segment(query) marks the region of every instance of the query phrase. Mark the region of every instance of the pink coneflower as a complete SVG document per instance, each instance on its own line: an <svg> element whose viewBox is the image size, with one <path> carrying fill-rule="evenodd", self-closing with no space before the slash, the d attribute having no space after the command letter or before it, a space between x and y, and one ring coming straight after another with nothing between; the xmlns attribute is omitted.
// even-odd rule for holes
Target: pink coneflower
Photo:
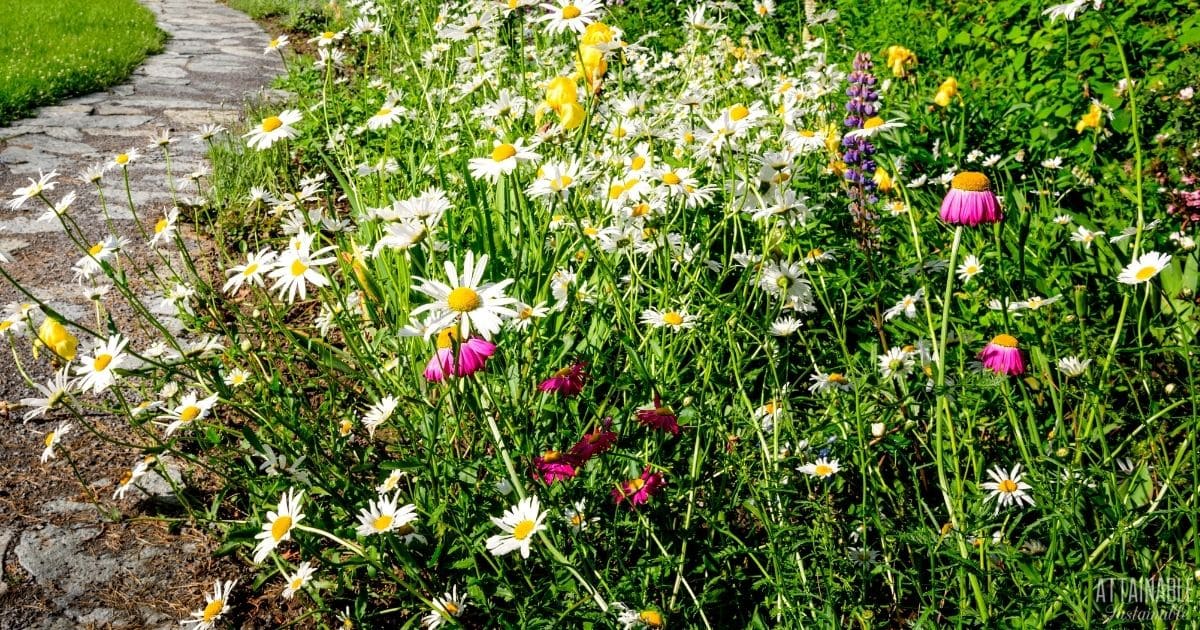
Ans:
<svg viewBox="0 0 1200 630"><path fill-rule="evenodd" d="M651 472L651 468L647 465L640 477L625 481L612 491L615 502L619 504L624 500L628 501L631 507L645 503L652 496L658 493L666 484L662 474L658 472Z"/></svg>
<svg viewBox="0 0 1200 630"><path fill-rule="evenodd" d="M471 337L464 343L460 345L457 361L456 375L461 377L470 375L483 369L487 359L495 353L496 345L486 340L476 337Z"/></svg>
<svg viewBox="0 0 1200 630"><path fill-rule="evenodd" d="M572 478L577 474L576 462L570 453L564 453L554 450L544 451L542 456L534 458L535 478L539 478L549 485L561 480Z"/></svg>
<svg viewBox="0 0 1200 630"><path fill-rule="evenodd" d="M597 428L583 436L569 451L570 456L581 466L594 456L606 452L616 443L618 435L610 430L612 418L605 418L604 422Z"/></svg>
<svg viewBox="0 0 1200 630"><path fill-rule="evenodd" d="M990 188L990 182L986 176L978 172L967 171L958 174L952 179L951 187L941 205L940 218L947 223L954 225L976 226L983 223L995 223L1003 219L998 200Z"/></svg>
<svg viewBox="0 0 1200 630"><path fill-rule="evenodd" d="M1016 338L1007 334L1000 334L993 338L980 353L979 357L985 367L1000 375L1009 375L1014 376L1023 374L1025 368L1021 353L1018 347L1018 342Z"/></svg>
<svg viewBox="0 0 1200 630"><path fill-rule="evenodd" d="M660 397L656 393L653 406L638 409L636 413L637 418L642 424L662 431L669 432L673 435L678 435L681 429L674 411L669 407L663 405Z"/></svg>
<svg viewBox="0 0 1200 630"><path fill-rule="evenodd" d="M587 374L583 371L585 364L581 362L576 362L570 366L559 370L539 385L539 390L545 392L556 392L567 397L575 396L582 391Z"/></svg>
<svg viewBox="0 0 1200 630"><path fill-rule="evenodd" d="M438 348L434 355L429 361L424 372L424 376L428 381L435 382L440 382L445 379L447 374L452 374L454 369L454 354L452 349L448 348Z"/></svg>
<svg viewBox="0 0 1200 630"><path fill-rule="evenodd" d="M424 374L425 378L432 382L440 382L451 374L461 377L470 375L483 369L487 359L495 353L496 345L481 338L471 337L458 346L457 357L454 346L457 339L457 332L453 326L439 332L437 343L437 350L427 364Z"/></svg>

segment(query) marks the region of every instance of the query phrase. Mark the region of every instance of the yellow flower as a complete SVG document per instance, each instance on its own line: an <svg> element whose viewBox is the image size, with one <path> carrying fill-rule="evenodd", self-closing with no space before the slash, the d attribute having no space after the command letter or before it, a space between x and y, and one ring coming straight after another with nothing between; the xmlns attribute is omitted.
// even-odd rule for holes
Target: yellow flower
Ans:
<svg viewBox="0 0 1200 630"><path fill-rule="evenodd" d="M57 320L47 317L39 327L37 337L34 347L36 357L36 349L39 344L47 346L59 356L68 361L75 359L78 343L78 339L73 335Z"/></svg>
<svg viewBox="0 0 1200 630"><path fill-rule="evenodd" d="M575 81L569 77L561 76L555 78L550 81L546 89L545 103L549 108L558 110L564 105L578 102L578 95Z"/></svg>
<svg viewBox="0 0 1200 630"><path fill-rule="evenodd" d="M580 55L576 62L577 74L586 80L590 89L594 92L598 91L601 82L607 70L607 62L604 51L594 46L581 46Z"/></svg>
<svg viewBox="0 0 1200 630"><path fill-rule="evenodd" d="M877 168L874 174L873 179L879 190L883 192L889 192L894 188L893 181L887 171L882 168Z"/></svg>
<svg viewBox="0 0 1200 630"><path fill-rule="evenodd" d="M894 45L887 48L887 65L892 70L894 77L905 77L909 69L913 67L917 64L917 57L912 51L902 46Z"/></svg>
<svg viewBox="0 0 1200 630"><path fill-rule="evenodd" d="M560 125L566 130L572 130L580 126L583 122L586 116L585 111L582 106L575 102L565 104L556 110L560 121Z"/></svg>
<svg viewBox="0 0 1200 630"><path fill-rule="evenodd" d="M958 85L957 81L953 76L945 80L939 88L934 98L934 102L943 108L948 107L950 103L958 93Z"/></svg>
<svg viewBox="0 0 1200 630"><path fill-rule="evenodd" d="M581 38L581 48L585 46L596 46L602 44L608 44L612 42L615 36L615 31L607 25L601 22L593 22L587 26Z"/></svg>
<svg viewBox="0 0 1200 630"><path fill-rule="evenodd" d="M1083 115L1077 123L1075 128L1078 133L1082 133L1087 129L1098 129L1101 124L1101 119L1103 111L1098 103L1093 102L1087 114Z"/></svg>

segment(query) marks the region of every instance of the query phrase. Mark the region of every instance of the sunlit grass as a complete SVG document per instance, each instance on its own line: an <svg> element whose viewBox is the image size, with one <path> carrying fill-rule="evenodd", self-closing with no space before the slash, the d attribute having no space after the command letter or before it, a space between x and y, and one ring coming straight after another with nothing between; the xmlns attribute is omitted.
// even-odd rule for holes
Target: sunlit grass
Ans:
<svg viewBox="0 0 1200 630"><path fill-rule="evenodd" d="M0 6L0 29L5 35L0 41L0 124L5 124L30 112L32 107L48 104L69 96L91 92L114 84L124 79L147 55L161 50L166 34L155 26L154 14L134 0L35 0L28 2L5 0Z"/></svg>

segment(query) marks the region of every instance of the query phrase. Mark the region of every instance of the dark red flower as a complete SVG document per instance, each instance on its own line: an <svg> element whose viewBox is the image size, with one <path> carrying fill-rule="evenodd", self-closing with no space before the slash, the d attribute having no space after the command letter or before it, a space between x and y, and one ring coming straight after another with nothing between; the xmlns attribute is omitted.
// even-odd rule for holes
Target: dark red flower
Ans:
<svg viewBox="0 0 1200 630"><path fill-rule="evenodd" d="M565 454L555 450L545 451L541 457L534 458L535 478L539 478L549 485L561 480L574 477L577 472L577 463L574 457L569 453Z"/></svg>
<svg viewBox="0 0 1200 630"><path fill-rule="evenodd" d="M556 392L564 396L569 397L577 395L582 391L587 374L583 371L586 364L577 362L554 373L550 378L543 381L539 386L539 390L545 392Z"/></svg>
<svg viewBox="0 0 1200 630"><path fill-rule="evenodd" d="M570 449L569 453L581 466L593 456L606 452L616 443L618 435L610 430L612 418L605 418L601 425L592 431L586 434Z"/></svg>
<svg viewBox="0 0 1200 630"><path fill-rule="evenodd" d="M681 429L674 411L669 407L663 405L660 398L656 393L653 406L638 409L636 413L637 418L643 425L671 433L673 435L678 435Z"/></svg>
<svg viewBox="0 0 1200 630"><path fill-rule="evenodd" d="M661 472L651 472L651 468L647 465L640 477L625 481L612 491L615 502L619 504L626 499L632 508L648 501L650 497L658 493L666 484Z"/></svg>

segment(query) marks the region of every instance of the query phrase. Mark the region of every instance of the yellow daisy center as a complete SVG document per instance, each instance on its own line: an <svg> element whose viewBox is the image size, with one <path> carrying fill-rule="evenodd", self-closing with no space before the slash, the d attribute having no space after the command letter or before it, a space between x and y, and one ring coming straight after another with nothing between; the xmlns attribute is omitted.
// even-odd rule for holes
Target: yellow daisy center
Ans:
<svg viewBox="0 0 1200 630"><path fill-rule="evenodd" d="M390 115L392 109L384 107L386 108L382 108L377 112L376 117L382 117Z"/></svg>
<svg viewBox="0 0 1200 630"><path fill-rule="evenodd" d="M1155 276L1158 271L1157 267L1151 265L1147 265L1142 267L1136 272L1135 277L1138 281L1145 281Z"/></svg>
<svg viewBox="0 0 1200 630"><path fill-rule="evenodd" d="M731 120L736 121L742 120L749 115L750 111L747 107L741 104L735 104L729 111Z"/></svg>
<svg viewBox="0 0 1200 630"><path fill-rule="evenodd" d="M303 583L302 579L298 577L293 578L289 584L289 586L293 591L298 590L302 587Z"/></svg>
<svg viewBox="0 0 1200 630"><path fill-rule="evenodd" d="M840 373L830 373L827 379L830 383L841 384L847 383L849 381Z"/></svg>
<svg viewBox="0 0 1200 630"><path fill-rule="evenodd" d="M283 121L277 116L272 116L263 120L261 127L263 132L271 132L283 126Z"/></svg>
<svg viewBox="0 0 1200 630"><path fill-rule="evenodd" d="M156 224L154 229L156 234L160 234L167 228L169 224L168 220L164 217L159 220Z"/></svg>
<svg viewBox="0 0 1200 630"><path fill-rule="evenodd" d="M514 527L512 535L515 540L522 541L529 537L532 533L535 527L535 521L527 519L521 521Z"/></svg>
<svg viewBox="0 0 1200 630"><path fill-rule="evenodd" d="M51 431L46 434L44 441L44 446L49 447L53 444L57 434L55 431Z"/></svg>
<svg viewBox="0 0 1200 630"><path fill-rule="evenodd" d="M212 622L220 615L224 607L224 600L219 598L210 601L202 611L202 620L206 622Z"/></svg>
<svg viewBox="0 0 1200 630"><path fill-rule="evenodd" d="M468 287L458 287L450 292L447 298L447 302L448 306L451 310L463 313L474 311L482 305L482 299L476 291Z"/></svg>
<svg viewBox="0 0 1200 630"><path fill-rule="evenodd" d="M439 332L439 333L436 345L438 349L448 349L452 347L454 342L458 339L458 334L455 327L448 327Z"/></svg>
<svg viewBox="0 0 1200 630"><path fill-rule="evenodd" d="M112 355L108 354L101 354L94 359L93 364L93 369L98 372L104 370L109 366L113 359Z"/></svg>
<svg viewBox="0 0 1200 630"><path fill-rule="evenodd" d="M126 165L129 161L129 155L125 153L121 153L116 156L115 161L118 165Z"/></svg>
<svg viewBox="0 0 1200 630"><path fill-rule="evenodd" d="M570 523L572 526L579 527L582 525L584 518L583 514L577 513L572 515L570 519Z"/></svg>
<svg viewBox="0 0 1200 630"><path fill-rule="evenodd" d="M308 268L306 264L298 259L292 262L290 268L290 272L293 277L300 277L304 275Z"/></svg>
<svg viewBox="0 0 1200 630"><path fill-rule="evenodd" d="M631 171L636 171L641 170L645 166L646 162L646 158L640 155L638 155L631 160L630 167Z"/></svg>
<svg viewBox="0 0 1200 630"><path fill-rule="evenodd" d="M243 272L243 276L249 277L253 275L257 271L259 267L258 263L249 263Z"/></svg>
<svg viewBox="0 0 1200 630"><path fill-rule="evenodd" d="M876 116L868 119L863 123L863 129L871 129L883 125L885 121L880 117Z"/></svg>
<svg viewBox="0 0 1200 630"><path fill-rule="evenodd" d="M383 531L389 528L394 520L393 516L384 514L378 517L372 522L372 526L375 531Z"/></svg>
<svg viewBox="0 0 1200 630"><path fill-rule="evenodd" d="M555 191L561 191L569 187L573 182L573 178L567 175L563 175L557 178L556 178L550 182L551 189Z"/></svg>
<svg viewBox="0 0 1200 630"><path fill-rule="evenodd" d="M568 4L562 8L561 13L563 19L568 20L576 18L580 16L582 12L579 8L572 4Z"/></svg>
<svg viewBox="0 0 1200 630"><path fill-rule="evenodd" d="M268 45L269 48L274 48L278 47L279 43L278 37L274 39L270 40L269 44Z"/></svg>
<svg viewBox="0 0 1200 630"><path fill-rule="evenodd" d="M682 181L680 177L675 173L672 170L662 175L662 180L664 184L671 185L678 185Z"/></svg>
<svg viewBox="0 0 1200 630"><path fill-rule="evenodd" d="M989 179L982 173L970 171L966 171L955 175L951 183L953 189L976 192L989 190L990 184Z"/></svg>
<svg viewBox="0 0 1200 630"><path fill-rule="evenodd" d="M494 149L491 155L492 159L497 162L502 162L516 155L517 151L515 147L511 144L505 143L494 148Z"/></svg>
<svg viewBox="0 0 1200 630"><path fill-rule="evenodd" d="M453 602L446 601L448 602L444 602L443 607L447 613L453 616L457 616L460 610L459 606Z"/></svg>
<svg viewBox="0 0 1200 630"><path fill-rule="evenodd" d="M132 481L133 475L132 470L126 470L123 474L119 483L120 486L124 486L128 484Z"/></svg>
<svg viewBox="0 0 1200 630"><path fill-rule="evenodd" d="M88 253L92 256L97 256L105 250L104 243L100 242L101 243L97 243L88 249Z"/></svg>
<svg viewBox="0 0 1200 630"><path fill-rule="evenodd" d="M190 405L183 409L180 414L180 420L185 423L191 422L197 418L201 412L201 409L195 405Z"/></svg>
<svg viewBox="0 0 1200 630"><path fill-rule="evenodd" d="M1008 493L1012 493L1018 490L1018 484L1012 480L1008 479L1005 479L998 483L997 488L998 492Z"/></svg>
<svg viewBox="0 0 1200 630"><path fill-rule="evenodd" d="M639 620L648 626L656 628L663 626L663 621L662 616L659 612L651 610L640 611L638 616Z"/></svg>
<svg viewBox="0 0 1200 630"><path fill-rule="evenodd" d="M814 475L821 477L825 477L834 473L832 467L826 464L817 464L814 468Z"/></svg>
<svg viewBox="0 0 1200 630"><path fill-rule="evenodd" d="M640 203L631 208L631 215L634 217L639 217L644 216L648 214L650 210L649 204L645 203Z"/></svg>
<svg viewBox="0 0 1200 630"><path fill-rule="evenodd" d="M674 311L671 311L664 314L662 318L665 323L672 326L680 326L684 320L683 316L679 313Z"/></svg>
<svg viewBox="0 0 1200 630"><path fill-rule="evenodd" d="M1007 348L1015 348L1018 346L1018 342L1016 338L1007 334L1001 334L994 337L991 343L997 345Z"/></svg>
<svg viewBox="0 0 1200 630"><path fill-rule="evenodd" d="M327 31L322 33L321 37L324 39L328 40L332 40L334 38L335 34L334 32Z"/></svg>
<svg viewBox="0 0 1200 630"><path fill-rule="evenodd" d="M292 525L293 519L287 515L280 515L273 523L270 530L272 538L275 542L279 542L290 530Z"/></svg>

